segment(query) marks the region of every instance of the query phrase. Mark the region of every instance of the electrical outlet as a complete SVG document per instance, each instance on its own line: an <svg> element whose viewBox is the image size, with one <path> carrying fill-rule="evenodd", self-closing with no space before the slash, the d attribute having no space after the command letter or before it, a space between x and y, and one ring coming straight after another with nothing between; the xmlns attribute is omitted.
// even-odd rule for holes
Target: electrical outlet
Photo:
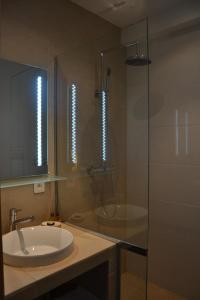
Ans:
<svg viewBox="0 0 200 300"><path fill-rule="evenodd" d="M37 193L35 194L40 193L44 193L45 191L45 183L37 183L35 184L34 185L34 193Z"/></svg>

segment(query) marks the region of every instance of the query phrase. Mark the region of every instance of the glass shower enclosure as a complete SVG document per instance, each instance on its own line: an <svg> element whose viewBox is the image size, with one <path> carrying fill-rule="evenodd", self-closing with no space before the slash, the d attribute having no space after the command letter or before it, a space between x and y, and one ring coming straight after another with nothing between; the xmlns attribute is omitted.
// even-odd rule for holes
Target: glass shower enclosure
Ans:
<svg viewBox="0 0 200 300"><path fill-rule="evenodd" d="M120 287L121 299L146 299L148 222L148 71L150 62L148 56L147 29L147 22L145 19L139 26L140 30L136 39L127 38L126 34L122 34L121 43L114 47L104 47L97 41L90 45L80 45L67 51L57 57L57 167L59 175L67 177L66 181L58 183L57 192L57 210L64 221L115 239L119 241L118 245L120 266Z"/></svg>

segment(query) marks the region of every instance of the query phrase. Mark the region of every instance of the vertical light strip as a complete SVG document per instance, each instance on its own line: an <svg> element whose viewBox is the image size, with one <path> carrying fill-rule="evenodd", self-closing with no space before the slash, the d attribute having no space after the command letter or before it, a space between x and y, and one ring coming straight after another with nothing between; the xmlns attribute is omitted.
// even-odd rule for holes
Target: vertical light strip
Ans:
<svg viewBox="0 0 200 300"><path fill-rule="evenodd" d="M74 84L72 84L71 89L71 115L72 113L71 119L72 125L71 123L71 128L72 132L71 133L72 139L72 143L71 147L72 147L71 151L72 161L73 164L77 164L77 86Z"/></svg>
<svg viewBox="0 0 200 300"><path fill-rule="evenodd" d="M185 112L185 152L187 156L189 153L189 116L188 112Z"/></svg>
<svg viewBox="0 0 200 300"><path fill-rule="evenodd" d="M102 123L101 121L102 131L102 160L105 162L107 159L107 95L105 91L103 89L102 93L102 97L101 110L101 115Z"/></svg>
<svg viewBox="0 0 200 300"><path fill-rule="evenodd" d="M176 156L180 155L179 154L179 114L178 110L175 110L175 127L176 143Z"/></svg>
<svg viewBox="0 0 200 300"><path fill-rule="evenodd" d="M43 77L39 76L37 78L37 165L38 167L42 166L42 78Z"/></svg>

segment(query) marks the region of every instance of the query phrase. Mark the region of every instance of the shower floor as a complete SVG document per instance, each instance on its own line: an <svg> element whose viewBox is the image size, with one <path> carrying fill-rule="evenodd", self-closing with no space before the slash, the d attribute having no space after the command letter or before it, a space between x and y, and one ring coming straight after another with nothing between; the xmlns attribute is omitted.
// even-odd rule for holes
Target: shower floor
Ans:
<svg viewBox="0 0 200 300"><path fill-rule="evenodd" d="M137 276L127 272L126 272L122 274L122 278L121 285L122 283L121 298L123 300L130 300L134 299L141 300L146 300L146 284L145 280ZM148 300L153 300L157 299L162 300L189 300L187 299L182 297L165 289L161 288L155 284L151 282L148 286Z"/></svg>

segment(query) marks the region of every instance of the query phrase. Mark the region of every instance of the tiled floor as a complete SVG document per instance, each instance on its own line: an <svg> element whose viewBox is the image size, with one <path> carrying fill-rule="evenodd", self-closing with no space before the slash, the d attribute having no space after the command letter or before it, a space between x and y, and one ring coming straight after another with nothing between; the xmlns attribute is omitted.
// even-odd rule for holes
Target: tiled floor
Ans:
<svg viewBox="0 0 200 300"><path fill-rule="evenodd" d="M147 300L145 299L146 295L146 288L145 281L142 280L142 279L127 272L126 272L122 274L121 289L121 299L124 300L131 300L135 299L140 300Z"/></svg>
<svg viewBox="0 0 200 300"><path fill-rule="evenodd" d="M127 272L124 272L122 276L122 289L121 293L122 300L146 300L146 284L144 280L143 279L136 276ZM165 289L163 289L156 285L152 283L151 282L148 286L148 300L189 300L185 298L184 298Z"/></svg>

